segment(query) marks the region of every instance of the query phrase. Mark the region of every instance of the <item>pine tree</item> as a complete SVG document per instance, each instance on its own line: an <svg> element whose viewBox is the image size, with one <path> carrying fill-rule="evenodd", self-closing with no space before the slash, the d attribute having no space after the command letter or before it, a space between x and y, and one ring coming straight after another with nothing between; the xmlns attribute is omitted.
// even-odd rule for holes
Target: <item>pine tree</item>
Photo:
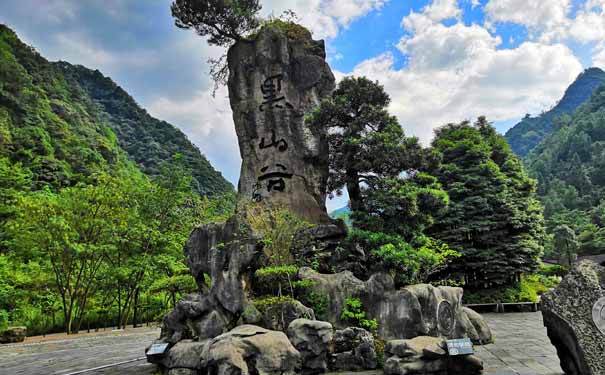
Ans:
<svg viewBox="0 0 605 375"><path fill-rule="evenodd" d="M437 130L432 146L441 154L442 164L436 175L450 199L449 210L439 217L431 230L432 235L442 240L464 255L452 266L454 271L464 274L468 286L475 287L488 287L513 283L518 280L521 274L535 271L542 248L544 230L541 206L535 198L535 181L528 177L520 161L512 152L506 142L482 116L473 126L468 122L447 125Z"/></svg>

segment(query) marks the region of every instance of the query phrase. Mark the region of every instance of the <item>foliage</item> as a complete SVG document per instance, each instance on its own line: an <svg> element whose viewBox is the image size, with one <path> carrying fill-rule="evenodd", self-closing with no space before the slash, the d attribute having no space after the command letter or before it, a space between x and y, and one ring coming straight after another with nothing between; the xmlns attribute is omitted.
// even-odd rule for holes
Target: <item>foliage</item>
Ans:
<svg viewBox="0 0 605 375"><path fill-rule="evenodd" d="M313 309L314 312L318 318L323 316L328 310L329 297L325 294L320 292L312 291L308 291L302 299L303 303Z"/></svg>
<svg viewBox="0 0 605 375"><path fill-rule="evenodd" d="M257 14L261 8L258 0L210 0L206 1L184 0L175 0L171 6L172 15L175 19L175 23L177 27L188 29L194 29L199 36L208 37L208 44L227 47L239 40L246 34L256 29L259 25L259 20Z"/></svg>
<svg viewBox="0 0 605 375"><path fill-rule="evenodd" d="M556 227L553 232L553 243L554 249L559 259L559 263L569 266L572 264L575 259L579 245L575 232L569 226L561 224Z"/></svg>
<svg viewBox="0 0 605 375"><path fill-rule="evenodd" d="M349 233L348 242L359 244L370 252L370 263L375 271L387 271L394 277L396 284L400 286L410 284L428 282L432 275L444 270L453 260L461 255L441 241L428 237L417 237L415 243L409 243L401 236L369 231L354 230Z"/></svg>
<svg viewBox="0 0 605 375"><path fill-rule="evenodd" d="M605 85L595 90L591 98L572 115L561 120L557 129L540 143L526 158L526 163L533 176L539 180L538 195L545 207L544 211L548 232L552 234L549 245L551 256L558 256L560 252L554 242L556 228L564 225L572 229L578 242L577 253L581 255L600 254L605 251L605 180L605 95Z"/></svg>
<svg viewBox="0 0 605 375"><path fill-rule="evenodd" d="M373 332L377 330L378 326L376 319L367 319L365 311L364 311L362 302L357 298L347 298L341 314L340 319L345 322L352 324L354 326L363 328Z"/></svg>
<svg viewBox="0 0 605 375"><path fill-rule="evenodd" d="M542 141L559 127L559 117L566 117L571 114L581 105L589 99L591 95L598 86L605 84L605 72L598 68L589 68L578 76L566 91L562 99L551 109L536 117L531 117L528 115L517 124L507 131L505 136L513 151L519 156L524 157Z"/></svg>
<svg viewBox="0 0 605 375"><path fill-rule="evenodd" d="M556 277L535 274L522 277L521 281L513 285L507 287L503 287L486 289L470 292L465 290L463 300L465 304L484 303L494 303L539 302L539 296L545 293L550 289L554 288L559 283L560 279Z"/></svg>
<svg viewBox="0 0 605 375"><path fill-rule="evenodd" d="M269 290L273 291L277 285L277 295L282 297L282 290L285 285L289 288L290 296L294 295L294 280L298 272L298 267L291 265L286 265L282 266L272 266L261 268L255 271L254 275L260 289L263 290ZM299 288L302 284L298 284Z"/></svg>
<svg viewBox="0 0 605 375"><path fill-rule="evenodd" d="M535 181L529 178L518 158L514 155L505 141L483 117L473 125L467 122L447 125L437 130L432 145L440 154L443 162L436 175L449 197L449 209L438 217L429 234L441 240L462 253L460 258L452 264L451 271L465 275L466 285L472 288L488 288L499 285L512 284L519 280L521 274L535 272L543 248L544 230L541 206L535 198Z"/></svg>
<svg viewBox="0 0 605 375"><path fill-rule="evenodd" d="M327 127L329 131L328 139L329 147L329 167L330 173L327 189L330 194L340 195L345 185L350 199L350 205L353 213L364 209L362 190L364 186L371 190L383 177L394 177L409 169L419 167L424 153L417 138L405 136L395 117L390 115L386 109L391 100L381 85L366 78L345 77L339 83L332 96L324 100L306 120L312 127Z"/></svg>
<svg viewBox="0 0 605 375"><path fill-rule="evenodd" d="M290 250L293 242L294 234L302 229L308 228L312 225L297 217L284 208L278 207L267 207L261 204L240 202L241 210L245 218L245 221L250 224L252 230L260 239L263 246L263 251L266 257L266 264L274 266L280 266L289 265L294 263Z"/></svg>
<svg viewBox="0 0 605 375"><path fill-rule="evenodd" d="M544 276L550 276L563 277L567 274L568 270L568 268L560 265L541 265L540 267L539 274L543 275Z"/></svg>

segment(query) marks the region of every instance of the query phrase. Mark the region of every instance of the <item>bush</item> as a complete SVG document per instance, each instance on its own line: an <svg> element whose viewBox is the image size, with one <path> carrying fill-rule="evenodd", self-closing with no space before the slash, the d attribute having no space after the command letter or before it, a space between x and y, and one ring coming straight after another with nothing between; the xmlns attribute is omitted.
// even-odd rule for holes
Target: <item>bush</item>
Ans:
<svg viewBox="0 0 605 375"><path fill-rule="evenodd" d="M349 298L345 300L345 305L340 317L342 321L348 322L354 325L354 326L363 328L373 332L377 330L378 326L376 319L367 319L365 311L363 309L363 305L361 301L357 298Z"/></svg>
<svg viewBox="0 0 605 375"><path fill-rule="evenodd" d="M540 266L539 272L541 275L548 276L554 276L563 277L569 272L568 268L561 265L548 265L544 264Z"/></svg>
<svg viewBox="0 0 605 375"><path fill-rule="evenodd" d="M282 296L283 288L287 286L289 289L291 297L294 295L294 279L298 272L298 267L293 265L285 265L283 266L271 266L258 269L254 274L257 282L255 284L261 292Z"/></svg>
<svg viewBox="0 0 605 375"><path fill-rule="evenodd" d="M463 298L464 304L487 303L494 303L539 302L539 296L547 292L558 284L559 279L555 277L547 277L539 274L524 276L521 281L515 285L508 287L487 289L474 292L465 292Z"/></svg>

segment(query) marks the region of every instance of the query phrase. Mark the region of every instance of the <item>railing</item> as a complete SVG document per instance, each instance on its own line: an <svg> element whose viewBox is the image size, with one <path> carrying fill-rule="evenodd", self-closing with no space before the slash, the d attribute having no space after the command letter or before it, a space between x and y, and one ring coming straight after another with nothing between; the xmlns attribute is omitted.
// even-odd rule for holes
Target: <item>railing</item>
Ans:
<svg viewBox="0 0 605 375"><path fill-rule="evenodd" d="M539 303L533 302L521 302L505 303L500 302L496 303L490 303L468 304L464 304L463 306L471 308L476 307L493 307L496 313L505 313L505 306L530 306L530 310L533 312L539 311Z"/></svg>

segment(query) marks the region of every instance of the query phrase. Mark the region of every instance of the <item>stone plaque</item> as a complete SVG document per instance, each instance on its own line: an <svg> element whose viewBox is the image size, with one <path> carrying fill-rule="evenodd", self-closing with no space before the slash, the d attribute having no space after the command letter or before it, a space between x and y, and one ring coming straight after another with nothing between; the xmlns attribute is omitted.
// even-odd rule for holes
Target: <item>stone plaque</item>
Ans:
<svg viewBox="0 0 605 375"><path fill-rule="evenodd" d="M455 318L453 309L450 303L444 300L439 303L437 311L437 320L439 331L444 335L449 335L452 331L454 327L455 323Z"/></svg>
<svg viewBox="0 0 605 375"><path fill-rule="evenodd" d="M152 344L148 351L146 352L146 356L152 356L161 355L165 354L166 350L167 349L169 344L167 343L160 343L156 344Z"/></svg>
<svg viewBox="0 0 605 375"><path fill-rule="evenodd" d="M605 297L601 297L594 305L592 311L592 317L594 323L601 333L605 335Z"/></svg>
<svg viewBox="0 0 605 375"><path fill-rule="evenodd" d="M469 354L473 354L474 352L473 346L471 340L468 338L461 339L457 339L447 340L446 342L448 349L448 354L451 356L465 355Z"/></svg>

